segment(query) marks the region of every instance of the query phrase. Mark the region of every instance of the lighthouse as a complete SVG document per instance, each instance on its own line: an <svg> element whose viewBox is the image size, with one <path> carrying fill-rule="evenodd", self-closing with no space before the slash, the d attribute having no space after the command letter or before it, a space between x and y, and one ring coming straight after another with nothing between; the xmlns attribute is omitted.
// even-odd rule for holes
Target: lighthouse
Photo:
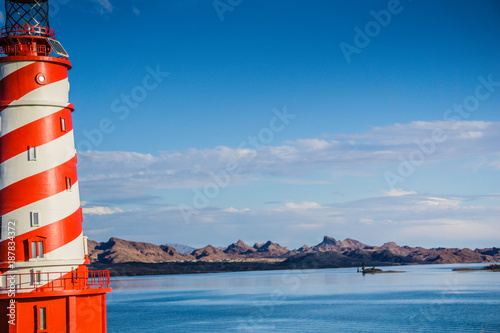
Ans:
<svg viewBox="0 0 500 333"><path fill-rule="evenodd" d="M0 45L1 49L0 64L0 332L106 332L106 293L111 291L108 271L88 271L87 240L82 231L82 210L80 206L77 160L73 131L72 114L74 107L69 101L68 71L72 68L65 48L55 38L54 30L49 27L49 0L5 0L6 24L1 30Z"/></svg>

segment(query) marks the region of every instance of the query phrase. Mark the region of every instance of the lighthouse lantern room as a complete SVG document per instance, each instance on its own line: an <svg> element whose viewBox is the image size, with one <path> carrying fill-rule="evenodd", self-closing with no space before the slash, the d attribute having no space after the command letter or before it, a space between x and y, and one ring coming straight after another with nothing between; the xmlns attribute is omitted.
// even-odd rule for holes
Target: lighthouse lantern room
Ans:
<svg viewBox="0 0 500 333"><path fill-rule="evenodd" d="M86 238L82 232L82 210L80 206L77 160L73 131L72 114L74 107L68 100L69 87L68 72L71 68L67 52L55 38L54 30L49 27L49 0L5 0L6 23L0 32L0 286L0 332L106 332L106 293L111 291L108 271L90 271L86 268L89 263Z"/></svg>

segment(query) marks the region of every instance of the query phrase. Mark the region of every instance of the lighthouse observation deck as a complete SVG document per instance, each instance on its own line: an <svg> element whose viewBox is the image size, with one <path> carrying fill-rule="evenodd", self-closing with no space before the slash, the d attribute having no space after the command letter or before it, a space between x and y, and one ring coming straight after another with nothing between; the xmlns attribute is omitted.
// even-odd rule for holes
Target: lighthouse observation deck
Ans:
<svg viewBox="0 0 500 333"><path fill-rule="evenodd" d="M0 31L0 56L30 55L43 56L49 56L52 52L56 56L68 58L68 54L64 48L55 38L55 31L49 27L48 4L48 0L37 0L33 1L27 0L6 0L5 5L7 16L5 25Z"/></svg>
<svg viewBox="0 0 500 333"><path fill-rule="evenodd" d="M87 274L74 271L69 273L63 272L25 273L27 274L7 274L0 276L0 294L4 294L13 291L17 292L26 291L30 291L40 293L44 293L58 291L85 290L101 288L108 288L110 284L110 276L109 271L88 271Z"/></svg>

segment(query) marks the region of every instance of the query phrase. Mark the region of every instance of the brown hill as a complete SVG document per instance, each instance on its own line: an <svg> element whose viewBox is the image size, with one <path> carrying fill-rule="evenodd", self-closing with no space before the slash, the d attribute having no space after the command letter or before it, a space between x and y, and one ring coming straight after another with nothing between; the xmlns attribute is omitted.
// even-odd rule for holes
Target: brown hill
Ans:
<svg viewBox="0 0 500 333"><path fill-rule="evenodd" d="M206 261L212 261L216 260L227 259L228 257L223 251L210 245L206 246L206 247L193 251L191 255L197 259L197 260Z"/></svg>
<svg viewBox="0 0 500 333"><path fill-rule="evenodd" d="M238 240L238 242L234 243L233 243L226 248L223 252L230 255L238 255L249 254L255 252L256 250L242 241L243 240Z"/></svg>
<svg viewBox="0 0 500 333"><path fill-rule="evenodd" d="M475 251L483 256L487 256L491 257L494 262L500 262L500 248L492 247L494 248L480 249L476 249Z"/></svg>
<svg viewBox="0 0 500 333"><path fill-rule="evenodd" d="M465 263L482 262L483 258L480 254L469 249L466 248L461 250L457 249L442 249L436 250L433 254L428 257L427 261L434 263Z"/></svg>
<svg viewBox="0 0 500 333"><path fill-rule="evenodd" d="M297 249L296 251L301 252L301 253L308 252L310 249L310 247L306 245L303 245L303 246Z"/></svg>
<svg viewBox="0 0 500 333"><path fill-rule="evenodd" d="M358 241L353 239L348 238L346 239L338 242L338 245L344 250L349 250L364 249L368 247L367 245Z"/></svg>
<svg viewBox="0 0 500 333"><path fill-rule="evenodd" d="M394 254L402 256L409 256L412 251L410 248L406 247L402 247L398 246L395 242L386 242L388 243L384 243L380 248L380 250L387 250Z"/></svg>
<svg viewBox="0 0 500 333"><path fill-rule="evenodd" d="M315 252L338 251L344 251L360 249L371 248L371 247L356 240L350 239L346 239L343 241L339 241L329 236L324 236L323 241L317 245L311 248L311 252Z"/></svg>
<svg viewBox="0 0 500 333"><path fill-rule="evenodd" d="M89 255L90 262L115 263L136 262L153 263L179 261L191 260L194 259L190 256L183 255L176 252L175 249L168 247L163 248L154 244L138 242L128 241L112 237L108 242L98 243L94 241L88 241Z"/></svg>
<svg viewBox="0 0 500 333"><path fill-rule="evenodd" d="M286 254L291 251L286 247L280 246L280 245L271 241L269 241L261 245L255 244L254 247L258 254L262 257L270 258L273 257L280 257Z"/></svg>

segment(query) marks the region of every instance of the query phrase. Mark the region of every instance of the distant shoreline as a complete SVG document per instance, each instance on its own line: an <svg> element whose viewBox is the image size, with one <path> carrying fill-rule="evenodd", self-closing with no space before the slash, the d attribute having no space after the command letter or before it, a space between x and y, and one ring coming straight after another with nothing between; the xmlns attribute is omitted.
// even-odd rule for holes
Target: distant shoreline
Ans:
<svg viewBox="0 0 500 333"><path fill-rule="evenodd" d="M329 265L325 264L319 265L304 265L290 264L283 262L226 262L222 261L206 262L198 261L196 262L176 262L154 263L141 263L135 262L107 264L99 263L92 263L89 268L95 270L109 270L112 277L127 276L142 276L165 275L192 274L215 273L245 272L254 271L285 270L325 269L332 268L353 268L353 273L357 272L358 265ZM404 266L418 265L416 264L385 264L375 265L379 267ZM404 271L377 271L371 272L368 268L365 274L386 273L401 273ZM487 270L484 268L463 268L463 271L482 271ZM458 268L452 270L459 272L462 270ZM426 265L436 265L434 264L423 264Z"/></svg>
<svg viewBox="0 0 500 333"><path fill-rule="evenodd" d="M353 263L348 265L324 264L308 265L282 262L240 262L220 261L208 262L198 261L196 262L176 262L154 263L143 263L135 262L107 264L99 263L92 263L89 269L98 270L109 270L112 276L134 276L157 275L197 274L208 273L222 273L273 270L295 270L316 269L339 268L353 268L353 272L356 273L356 269L361 266ZM398 264L380 264L379 267L402 266Z"/></svg>
<svg viewBox="0 0 500 333"><path fill-rule="evenodd" d="M460 272L466 272L483 271L496 272L500 272L500 265L498 264L493 264L480 268L457 268L453 269L453 271Z"/></svg>

